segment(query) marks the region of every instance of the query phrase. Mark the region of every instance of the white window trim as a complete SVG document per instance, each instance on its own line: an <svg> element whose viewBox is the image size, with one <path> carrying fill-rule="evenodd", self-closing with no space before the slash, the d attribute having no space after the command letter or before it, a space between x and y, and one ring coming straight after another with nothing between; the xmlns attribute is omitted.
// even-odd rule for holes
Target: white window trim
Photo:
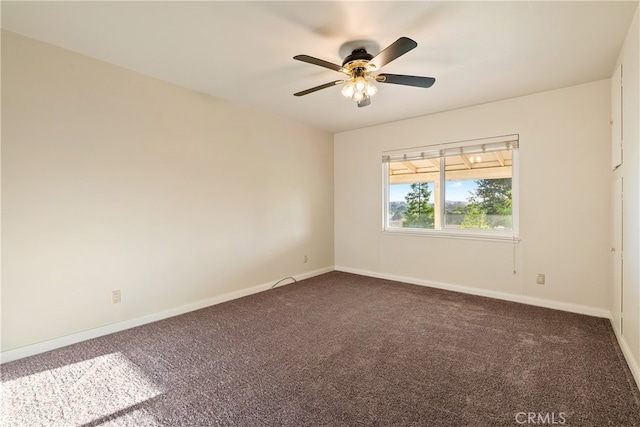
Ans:
<svg viewBox="0 0 640 427"><path fill-rule="evenodd" d="M384 195L382 209L382 230L383 234L396 235L421 236L426 237L490 241L516 243L520 243L519 230L519 135L507 135L505 136L457 142L448 144L442 144L384 152L382 168ZM444 157L440 154L446 154L449 150L472 145L477 146L487 144L493 144L515 139L517 143L516 148L512 150L512 230L506 231L496 231L440 229L397 228L388 226L389 184L389 159L402 153L418 153L431 157L439 157L441 162L440 173L440 182L446 182L445 177ZM445 185L440 185L440 199L445 201ZM445 209L440 209L441 219L440 223L444 224ZM436 156L435 153L441 153Z"/></svg>

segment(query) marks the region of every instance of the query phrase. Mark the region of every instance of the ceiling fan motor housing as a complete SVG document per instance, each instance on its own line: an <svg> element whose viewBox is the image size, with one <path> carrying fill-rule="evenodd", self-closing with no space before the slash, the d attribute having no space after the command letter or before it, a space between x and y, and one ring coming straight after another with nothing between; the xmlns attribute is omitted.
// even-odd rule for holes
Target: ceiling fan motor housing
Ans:
<svg viewBox="0 0 640 427"><path fill-rule="evenodd" d="M367 62L373 59L373 55L369 54L365 49L361 48L352 51L351 55L347 56L344 60L342 64L343 67L352 62L357 61L365 61Z"/></svg>

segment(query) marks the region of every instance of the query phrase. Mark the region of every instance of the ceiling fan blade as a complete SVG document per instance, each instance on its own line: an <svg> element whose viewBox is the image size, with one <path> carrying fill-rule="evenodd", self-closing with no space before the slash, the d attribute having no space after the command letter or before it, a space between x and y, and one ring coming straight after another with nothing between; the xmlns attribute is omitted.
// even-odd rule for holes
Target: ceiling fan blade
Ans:
<svg viewBox="0 0 640 427"><path fill-rule="evenodd" d="M367 65L369 69L373 70L382 68L382 67L413 49L417 47L417 43L412 39L405 37L401 37L378 54L378 55L371 59Z"/></svg>
<svg viewBox="0 0 640 427"><path fill-rule="evenodd" d="M363 107L367 106L371 104L371 99L368 97L362 100L363 101L358 101L357 104L358 107Z"/></svg>
<svg viewBox="0 0 640 427"><path fill-rule="evenodd" d="M432 86L435 83L436 79L431 77L411 76L406 75L388 74L380 74L374 77L377 82L411 86L417 87L428 88Z"/></svg>
<svg viewBox="0 0 640 427"><path fill-rule="evenodd" d="M335 71L342 72L348 72L342 66L326 61L313 57L306 55L295 55L293 59L319 66L327 68Z"/></svg>
<svg viewBox="0 0 640 427"><path fill-rule="evenodd" d="M303 96L320 90L334 86L339 84L344 83L344 80L338 80L333 82L332 82L321 85L302 91L295 93L294 92L294 96Z"/></svg>

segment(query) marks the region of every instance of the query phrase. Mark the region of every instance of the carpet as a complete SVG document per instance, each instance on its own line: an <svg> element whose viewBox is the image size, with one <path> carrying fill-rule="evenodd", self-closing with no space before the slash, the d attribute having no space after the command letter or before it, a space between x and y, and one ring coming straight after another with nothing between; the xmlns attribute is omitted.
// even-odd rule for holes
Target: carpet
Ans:
<svg viewBox="0 0 640 427"><path fill-rule="evenodd" d="M570 425L575 426L640 426L640 394L625 363L609 321L605 319L333 271L317 277L2 365L2 426L458 426Z"/></svg>

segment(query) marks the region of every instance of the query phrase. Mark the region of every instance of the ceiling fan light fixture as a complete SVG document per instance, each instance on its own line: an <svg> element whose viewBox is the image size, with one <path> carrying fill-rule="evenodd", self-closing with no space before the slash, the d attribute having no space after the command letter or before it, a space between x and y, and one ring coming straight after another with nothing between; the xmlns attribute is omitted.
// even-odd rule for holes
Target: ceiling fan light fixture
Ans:
<svg viewBox="0 0 640 427"><path fill-rule="evenodd" d="M372 83L373 82L367 81L367 85L365 91L366 95L370 97L374 95L378 92L378 88Z"/></svg>
<svg viewBox="0 0 640 427"><path fill-rule="evenodd" d="M369 76L357 76L348 80L341 90L342 95L347 98L359 102L374 95L378 92L378 88L371 82Z"/></svg>
<svg viewBox="0 0 640 427"><path fill-rule="evenodd" d="M343 87L341 91L342 95L347 98L352 99L356 91L354 82L350 80L343 86Z"/></svg>

